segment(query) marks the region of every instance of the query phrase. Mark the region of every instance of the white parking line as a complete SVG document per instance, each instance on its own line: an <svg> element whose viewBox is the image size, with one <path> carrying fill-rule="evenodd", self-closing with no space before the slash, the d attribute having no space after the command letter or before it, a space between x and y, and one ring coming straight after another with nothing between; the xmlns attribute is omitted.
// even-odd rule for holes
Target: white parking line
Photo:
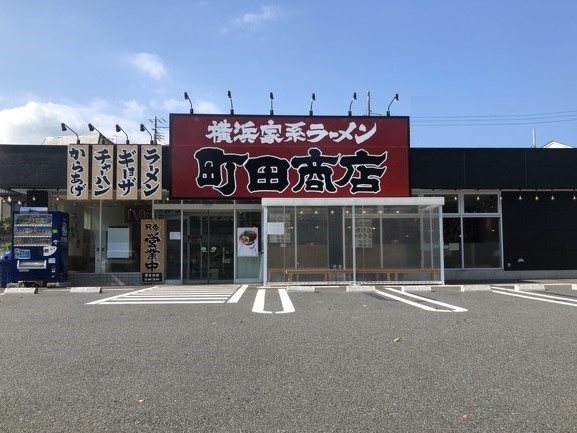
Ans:
<svg viewBox="0 0 577 433"><path fill-rule="evenodd" d="M291 313L295 312L295 309L286 290L287 289L278 289L278 291L282 306L282 311L268 311L264 310L266 289L258 289L257 293L253 307L252 312L264 314L284 314Z"/></svg>
<svg viewBox="0 0 577 433"><path fill-rule="evenodd" d="M278 289L279 294L281 301L283 309L283 311L277 312L275 313L279 314L282 314L295 312L295 309L286 290L287 289Z"/></svg>
<svg viewBox="0 0 577 433"><path fill-rule="evenodd" d="M221 304L225 301L205 300L200 301L196 300L177 300L149 301L145 302L141 300L139 301L118 301L114 302L114 305L140 305L163 304Z"/></svg>
<svg viewBox="0 0 577 433"><path fill-rule="evenodd" d="M242 285L234 294L228 301L228 303L237 303L240 299L244 293L248 286L249 285Z"/></svg>
<svg viewBox="0 0 577 433"><path fill-rule="evenodd" d="M123 294L119 295L103 299L87 303L87 305L94 305L102 303L116 299L124 296L127 294ZM134 294L146 291L157 287L159 286L155 286L151 288L147 288L132 292L130 292L130 294Z"/></svg>
<svg viewBox="0 0 577 433"><path fill-rule="evenodd" d="M386 290L402 295L402 297L398 296L378 290L374 292L381 296L390 298L427 311L438 312L464 312L468 311L467 309L457 306L445 303L427 298L423 297L410 293L391 288L386 288ZM447 310L443 310L409 300L409 299L403 298L407 297L419 300L419 301L441 306L448 309Z"/></svg>
<svg viewBox="0 0 577 433"><path fill-rule="evenodd" d="M91 302L88 304L110 305L163 304L209 304L226 303L236 290L238 286L225 287L181 286L156 286L139 290Z"/></svg>
<svg viewBox="0 0 577 433"><path fill-rule="evenodd" d="M191 297L177 296L131 296L123 299L129 299L132 301L172 301L187 300L191 300ZM226 302L229 296L210 296L206 295L200 296L195 295L193 299L199 302L213 300L219 302ZM114 303L119 303L118 301Z"/></svg>
<svg viewBox="0 0 577 433"><path fill-rule="evenodd" d="M265 297L265 289L258 289L253 307L252 312L264 314L272 314L272 311L265 311L264 309Z"/></svg>
<svg viewBox="0 0 577 433"><path fill-rule="evenodd" d="M490 287L493 293L517 297L539 301L571 306L577 307L577 299L573 300L557 296L541 294L533 292L515 291L514 290L497 287Z"/></svg>

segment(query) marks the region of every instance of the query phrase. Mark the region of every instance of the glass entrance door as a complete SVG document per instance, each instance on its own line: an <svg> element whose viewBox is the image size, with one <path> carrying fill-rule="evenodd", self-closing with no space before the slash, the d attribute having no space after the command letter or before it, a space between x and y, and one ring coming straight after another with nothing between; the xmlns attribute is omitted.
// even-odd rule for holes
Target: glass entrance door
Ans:
<svg viewBox="0 0 577 433"><path fill-rule="evenodd" d="M234 278L234 216L232 211L203 211L197 212L185 213L185 223L188 227L187 241L184 254L187 259L185 269L185 281L190 282L232 282Z"/></svg>

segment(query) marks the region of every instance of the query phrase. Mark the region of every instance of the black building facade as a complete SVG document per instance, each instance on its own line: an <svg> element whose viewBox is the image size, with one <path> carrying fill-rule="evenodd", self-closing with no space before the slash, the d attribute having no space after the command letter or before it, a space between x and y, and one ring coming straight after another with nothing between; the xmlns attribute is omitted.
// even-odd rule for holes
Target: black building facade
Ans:
<svg viewBox="0 0 577 433"><path fill-rule="evenodd" d="M577 276L577 170L577 149L520 149L414 148L409 150L410 186L412 196L444 197L443 224L445 280L491 280L553 278L571 278ZM67 187L66 164L66 147L41 145L1 145L0 150L0 187L5 202L9 196L18 197L22 204L35 200L34 204L67 211L77 204L66 204L62 197ZM87 204L83 214L77 216L78 250L71 255L71 272L84 277L84 281L106 283L111 275L125 275L115 280L122 281L128 274L137 272L136 267L126 263L106 263L98 258L102 243L98 239L104 215L116 213L124 224L136 223L137 214L148 215L158 203L132 202L100 205L100 223L95 203ZM164 215L169 215L168 203L178 208L179 203L170 200L170 145L162 148L163 155ZM190 200L179 204L190 208L220 205L218 200ZM240 203L254 221L259 202ZM10 204L16 208L17 202L14 198Z"/></svg>

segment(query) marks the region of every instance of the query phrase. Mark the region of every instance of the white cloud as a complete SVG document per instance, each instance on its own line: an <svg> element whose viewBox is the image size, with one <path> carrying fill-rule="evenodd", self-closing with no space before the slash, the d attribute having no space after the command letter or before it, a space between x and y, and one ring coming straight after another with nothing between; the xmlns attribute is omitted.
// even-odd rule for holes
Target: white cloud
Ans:
<svg viewBox="0 0 577 433"><path fill-rule="evenodd" d="M224 112L218 106L218 105L210 101L204 100L197 100L193 102L193 107L195 108L195 112L202 113L211 114L220 113Z"/></svg>
<svg viewBox="0 0 577 433"><path fill-rule="evenodd" d="M254 27L255 26L262 23L272 21L278 21L282 15L282 11L280 7L275 5L269 5L265 6L262 6L258 12L249 12L244 14L240 17L232 21L238 25L246 25Z"/></svg>
<svg viewBox="0 0 577 433"><path fill-rule="evenodd" d="M130 56L129 61L132 65L136 67L138 71L149 76L154 79L158 80L166 76L167 72L165 67L161 59L156 55L142 52Z"/></svg>
<svg viewBox="0 0 577 433"><path fill-rule="evenodd" d="M131 142L136 143L148 142L147 132L142 133L139 129L140 122L150 126L147 120L154 116L152 108L134 101L130 101L119 104L113 104L100 100L96 100L87 105L70 105L47 102L30 101L21 106L0 110L0 144L41 144L46 137L69 135L69 132L62 132L60 128L61 121L65 123L80 135L90 134L86 124L91 123L110 139L121 143L126 139L122 132L116 133L114 124L118 123L127 133Z"/></svg>
<svg viewBox="0 0 577 433"><path fill-rule="evenodd" d="M148 119L153 119L155 115L167 121L169 112L188 113L189 106L187 101L174 99L168 99L163 101L149 101L145 104L133 100L121 102L110 102L103 100L95 100L86 105L74 104L60 104L49 102L30 101L22 105L0 110L0 144L42 144L46 137L64 136L72 133L61 131L60 125L62 121L80 135L90 134L87 125L91 123L110 139L114 142L123 143L126 138L124 134L115 132L115 124L119 124L126 132L132 143L143 143L149 140L148 133L140 131L139 127L142 122L152 131L152 124ZM195 113L204 113L208 114L221 113L222 109L212 101L201 99L193 99L193 105ZM168 139L168 130L161 131Z"/></svg>

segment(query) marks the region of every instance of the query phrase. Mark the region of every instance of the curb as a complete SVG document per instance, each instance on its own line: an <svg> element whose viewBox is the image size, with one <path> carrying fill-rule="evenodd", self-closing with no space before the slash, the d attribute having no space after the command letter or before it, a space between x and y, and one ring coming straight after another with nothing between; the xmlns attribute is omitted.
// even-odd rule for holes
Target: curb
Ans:
<svg viewBox="0 0 577 433"><path fill-rule="evenodd" d="M421 285L410 285L408 286L402 286L401 289L402 292L406 292L410 293L417 292L417 293L422 292L430 292L432 291L431 286Z"/></svg>
<svg viewBox="0 0 577 433"><path fill-rule="evenodd" d="M346 286L346 292L361 293L374 292L375 290L375 286L369 286L354 285L350 286Z"/></svg>
<svg viewBox="0 0 577 433"><path fill-rule="evenodd" d="M12 288L7 288L4 290L4 294L38 294L38 287L10 287Z"/></svg>
<svg viewBox="0 0 577 433"><path fill-rule="evenodd" d="M287 286L286 288L287 292L301 292L312 293L316 293L316 287L314 286Z"/></svg>
<svg viewBox="0 0 577 433"><path fill-rule="evenodd" d="M461 291L464 292L477 292L488 291L492 290L490 285L478 284L475 285L465 285L461 286Z"/></svg>
<svg viewBox="0 0 577 433"><path fill-rule="evenodd" d="M461 292L463 287L462 285L458 285L448 284L446 285L439 285L431 286L431 291L436 292L442 291L443 292Z"/></svg>
<svg viewBox="0 0 577 433"><path fill-rule="evenodd" d="M556 289L577 290L577 284L565 283L553 283L551 284L544 284L545 290Z"/></svg>
<svg viewBox="0 0 577 433"><path fill-rule="evenodd" d="M514 286L514 290L517 291L545 291L546 289L544 285L542 284L515 284Z"/></svg>
<svg viewBox="0 0 577 433"><path fill-rule="evenodd" d="M78 293L102 293L102 287L73 287L69 290L71 294Z"/></svg>

